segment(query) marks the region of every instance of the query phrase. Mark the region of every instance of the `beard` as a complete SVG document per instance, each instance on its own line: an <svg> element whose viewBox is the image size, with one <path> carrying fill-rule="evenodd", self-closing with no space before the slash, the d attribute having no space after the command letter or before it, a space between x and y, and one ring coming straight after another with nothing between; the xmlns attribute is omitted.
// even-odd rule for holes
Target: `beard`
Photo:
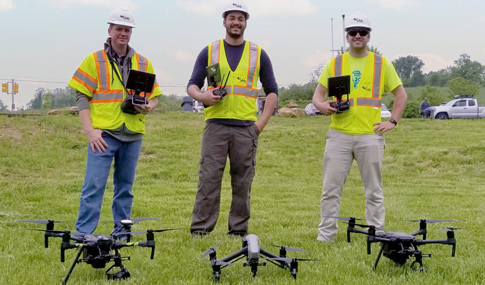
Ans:
<svg viewBox="0 0 485 285"><path fill-rule="evenodd" d="M242 37L244 33L245 29L245 27L238 25L232 25L230 26L226 26L226 31L227 33L231 38L236 40ZM239 28L239 32L234 33L233 31L232 33L232 28Z"/></svg>

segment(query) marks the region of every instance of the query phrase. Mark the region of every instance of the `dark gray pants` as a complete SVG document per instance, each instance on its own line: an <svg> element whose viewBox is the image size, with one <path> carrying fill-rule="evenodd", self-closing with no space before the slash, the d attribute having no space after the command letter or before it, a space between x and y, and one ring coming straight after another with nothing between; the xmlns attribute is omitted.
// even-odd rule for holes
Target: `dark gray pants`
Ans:
<svg viewBox="0 0 485 285"><path fill-rule="evenodd" d="M213 123L207 123L203 134L200 164L198 189L192 217L191 231L210 232L214 229L219 215L221 184L227 157L229 157L232 192L232 201L229 216L228 227L229 233L248 233L248 221L250 217L250 190L255 171L255 161L258 139L258 130L255 124L247 127L230 126Z"/></svg>

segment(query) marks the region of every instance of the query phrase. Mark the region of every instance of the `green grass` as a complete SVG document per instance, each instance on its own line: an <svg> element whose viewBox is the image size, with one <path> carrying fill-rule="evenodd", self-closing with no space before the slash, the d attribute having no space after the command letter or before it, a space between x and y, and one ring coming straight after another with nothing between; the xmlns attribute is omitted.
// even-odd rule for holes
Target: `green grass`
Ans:
<svg viewBox="0 0 485 285"><path fill-rule="evenodd" d="M354 235L352 243L346 243L345 224L341 224L339 233L333 245L316 242L320 208L322 160L329 117L312 117L289 119L273 117L260 137L256 173L252 189L250 232L258 235L263 247L276 253L277 249L264 244L280 244L309 250L313 253L289 253L291 257L320 259L320 262L301 262L296 283L289 273L270 264L258 269L258 278L251 278L250 268L243 268L242 261L222 270L222 284L482 284L485 277L484 237L485 191L483 172L485 165L485 120L430 120L412 119L402 120L396 129L387 134L383 173L387 228L413 233L419 224L393 221L405 219L456 219L460 222L429 225L428 239L445 238L445 233L434 230L452 226L464 228L456 232L457 244L456 257L451 258L451 246L429 245L420 248L426 253L431 253L433 257L423 259L428 273L414 273L409 269L410 261L404 267L396 266L388 259L382 257L376 273L372 269L379 245L374 244L372 255L366 255L364 235ZM13 222L19 219L50 219L72 221L76 219L80 192L84 176L87 142L78 117L61 115L42 117L0 117L0 284L57 284L64 277L76 252L72 250L66 252L66 263L59 262L60 239L51 239L49 249L43 248L43 234L27 228L42 228L42 225ZM173 112L150 115L134 188L135 197L132 217L159 217L163 219L138 223L134 229L189 227L198 179L197 171L200 152L200 142L204 124L202 114ZM188 230L157 233L155 260L149 260L149 250L145 248L123 248L121 253L132 257L124 263L133 277L121 282L107 281L104 276L105 269L96 270L83 263L76 266L68 284L213 284L210 263L200 261L200 257L208 248L222 240L217 250L219 258L240 249L240 239L227 237L227 218L230 205L230 181L227 168L223 182L220 217L215 231L206 237L193 239ZM364 193L358 169L354 163L342 195L341 216L364 217ZM113 189L109 180L102 210L102 220L110 220ZM109 233L112 225L103 223L98 226L96 233ZM59 230L74 230L74 224L55 224ZM133 239L140 242L145 237L141 234Z"/></svg>

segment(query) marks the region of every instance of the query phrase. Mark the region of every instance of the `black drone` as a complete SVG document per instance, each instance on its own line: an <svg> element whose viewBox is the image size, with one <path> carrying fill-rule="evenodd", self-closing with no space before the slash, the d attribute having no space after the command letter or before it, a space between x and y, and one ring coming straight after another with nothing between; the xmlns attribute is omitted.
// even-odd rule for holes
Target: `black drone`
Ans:
<svg viewBox="0 0 485 285"><path fill-rule="evenodd" d="M214 277L216 282L220 282L221 270L224 268L245 257L247 261L243 263L244 267L251 267L251 271L255 277L259 266L266 266L266 262L260 262L260 256L269 262L283 269L288 268L292 276L296 279L298 268L298 261L317 261L312 259L307 259L287 258L286 255L287 251L310 252L303 250L289 247L272 245L271 246L280 247L279 256L278 256L264 249L259 246L259 237L253 234L247 236L242 238L242 248L234 253L217 260L215 248L222 242L217 243L201 256L204 257L208 255L211 263Z"/></svg>
<svg viewBox="0 0 485 285"><path fill-rule="evenodd" d="M129 238L132 233L130 230L133 223L158 218L152 218L148 219L136 219L119 221L124 225L126 231L121 233L127 236L127 242L122 242L110 235L88 234L65 231L54 230L54 224L63 221L45 220L35 220L31 221L19 220L15 222L29 222L45 224L47 229L30 229L32 230L45 232L44 238L45 242L45 247L48 248L48 238L53 237L62 238L61 248L61 262L65 262L65 250L72 249L77 249L78 251L70 268L61 284L66 284L76 264L83 262L88 264L97 269L104 268L110 262L115 262L106 272L107 278L116 280L129 278L130 274L127 269L123 266L122 261L130 260L130 256L121 256L119 250L124 247L133 247L135 246L151 248L151 254L150 258L154 259L155 247L154 233L177 229L157 229L144 231L146 234L146 241L134 242L129 242ZM114 267L118 267L120 271L115 273L109 273ZM141 232L132 232L135 234Z"/></svg>
<svg viewBox="0 0 485 285"><path fill-rule="evenodd" d="M456 243L454 231L461 228L449 228L438 230L447 232L447 239L426 240L427 232L427 223L452 222L457 220L435 220L431 219L411 220L405 220L411 222L420 222L420 230L409 234L401 232L389 232L379 233L375 231L386 231L390 229L377 228L377 227L370 225L357 224L356 220L365 220L352 217L328 217L347 221L348 225L347 232L347 241L350 242L351 233L358 233L367 235L367 253L371 255L371 244L380 242L380 249L373 268L375 271L382 254L397 264L404 265L411 256L415 258L411 265L412 270L417 271L414 265L419 265L419 271L426 271L422 259L424 257L431 257L431 254L422 253L417 247L428 244L443 244L452 246L452 257L455 256ZM417 235L422 235L424 239L416 239ZM366 228L366 231L355 227Z"/></svg>

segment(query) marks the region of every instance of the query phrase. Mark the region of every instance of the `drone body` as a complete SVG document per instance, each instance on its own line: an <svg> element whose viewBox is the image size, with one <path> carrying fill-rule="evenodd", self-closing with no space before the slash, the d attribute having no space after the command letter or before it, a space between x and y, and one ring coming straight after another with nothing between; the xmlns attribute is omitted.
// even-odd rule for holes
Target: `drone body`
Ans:
<svg viewBox="0 0 485 285"><path fill-rule="evenodd" d="M379 242L381 247L373 267L375 271L381 256L382 255L400 265L404 265L410 257L415 257L411 265L411 269L416 271L415 265L418 264L420 271L426 271L422 261L422 257L431 257L431 254L424 254L418 247L422 245L431 244L443 244L452 246L452 257L455 257L456 241L453 231L460 228L448 228L440 231L447 231L447 239L427 240L427 223L448 222L453 222L457 220L428 220L424 219L418 220L407 220L411 222L420 222L420 230L409 234L400 232L382 232L389 229L377 228L371 225L356 224L356 220L364 220L351 217L332 217L331 218L341 219L348 222L347 235L347 240L350 242L351 233L367 234L367 253L371 255L371 244ZM422 235L424 239L416 239L417 235ZM367 228L367 230L359 229L355 227ZM381 230L382 233L376 233Z"/></svg>
<svg viewBox="0 0 485 285"><path fill-rule="evenodd" d="M309 252L307 251L288 247L280 246L280 251L278 256L264 249L259 246L259 237L253 234L251 234L242 239L242 248L234 253L217 260L215 248L220 244L220 242L208 250L202 257L209 256L213 271L213 274L216 282L220 282L221 270L227 266L232 265L237 261L246 257L246 260L243 265L251 268L252 273L255 278L259 266L266 266L266 262L259 260L262 258L275 265L283 269L288 268L293 277L296 279L296 275L298 270L298 261L311 260L309 259L286 258L287 251L294 251Z"/></svg>
<svg viewBox="0 0 485 285"><path fill-rule="evenodd" d="M124 279L130 277L130 274L123 265L121 261L130 260L130 256L121 256L119 249L126 247L133 247L135 246L152 248L150 258L154 259L155 244L154 233L176 229L169 229L149 230L141 232L122 232L121 234L128 238L132 234L146 233L146 241L134 242L122 242L116 237L109 235L74 233L67 231L60 231L54 230L54 223L59 222L54 220L38 221L17 221L20 222L32 222L46 225L46 229L31 229L45 232L45 247L48 248L48 238L53 237L62 238L61 248L61 262L65 262L65 251L71 249L77 249L78 251L68 272L62 282L62 284L66 284L76 264L83 262L90 265L94 268L98 269L106 267L109 262L115 263L105 272L108 279ZM125 228L131 230L131 224L148 219L134 219L132 220L123 220L121 224L130 226ZM120 271L116 273L110 273L111 269L118 267Z"/></svg>

